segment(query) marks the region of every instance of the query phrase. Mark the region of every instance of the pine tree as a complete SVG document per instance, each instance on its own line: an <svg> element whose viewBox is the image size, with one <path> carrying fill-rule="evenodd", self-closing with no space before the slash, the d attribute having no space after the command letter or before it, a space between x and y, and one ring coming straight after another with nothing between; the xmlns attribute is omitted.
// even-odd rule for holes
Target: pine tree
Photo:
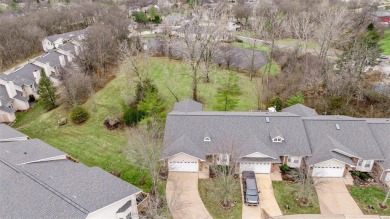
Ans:
<svg viewBox="0 0 390 219"><path fill-rule="evenodd" d="M146 90L145 95L143 99L138 105L138 109L146 114L145 120L149 126L155 124L162 123L165 119L166 115L165 110L165 104L163 100L159 97L158 89L156 88L152 89L150 88Z"/></svg>
<svg viewBox="0 0 390 219"><path fill-rule="evenodd" d="M54 87L52 82L48 76L46 76L44 69L42 69L40 74L41 78L40 78L38 90L40 99L41 103L42 102L44 109L50 110L55 108L56 106L56 102L58 98L58 96L56 92L56 88Z"/></svg>
<svg viewBox="0 0 390 219"><path fill-rule="evenodd" d="M237 97L240 93L240 88L238 84L239 79L235 72L231 72L228 77L226 81L223 82L221 86L218 90L216 96L217 105L216 108L217 110L226 111L232 110L235 109L239 101Z"/></svg>

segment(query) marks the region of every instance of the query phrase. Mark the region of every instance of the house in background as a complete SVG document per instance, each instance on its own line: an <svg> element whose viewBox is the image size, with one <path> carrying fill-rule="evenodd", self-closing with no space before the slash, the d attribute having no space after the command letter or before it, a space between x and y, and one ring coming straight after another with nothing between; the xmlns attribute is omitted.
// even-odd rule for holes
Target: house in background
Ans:
<svg viewBox="0 0 390 219"><path fill-rule="evenodd" d="M38 86L41 76L41 71L44 70L45 74L49 77L55 86L60 85L60 69L71 64L74 59L79 53L81 47L79 40L83 39L85 30L81 30L48 37L42 40L42 45L44 46L44 50L48 52L22 66L20 66L6 73L0 74L0 123L10 123L16 120L15 111L21 111L29 109L28 99L32 94L37 100L39 97L38 90Z"/></svg>
<svg viewBox="0 0 390 219"><path fill-rule="evenodd" d="M113 219L126 218L138 218L138 197L142 190L97 167L88 167L69 158L64 152L60 151L38 139L26 140L26 136L3 124L0 128L0 176L0 202L0 218L4 219L13 218L38 218L42 219L61 218Z"/></svg>
<svg viewBox="0 0 390 219"><path fill-rule="evenodd" d="M47 52L59 48L59 46L65 44L70 41L75 40L81 41L85 36L85 31L86 29L82 30L64 33L62 34L58 34L50 36L47 37L42 40L42 46L44 51Z"/></svg>
<svg viewBox="0 0 390 219"><path fill-rule="evenodd" d="M234 165L236 173L249 170L258 173L272 173L275 164L286 164L293 168L305 168L313 177L342 177L350 171L357 171L380 175L381 180L389 181L390 147L390 124L389 119L365 119L342 116L321 116L313 109L300 104L285 108L282 112L204 112L200 103L187 99L176 104L172 112L167 115L164 137L164 148L162 158L165 162L170 172L198 172L200 177L208 177L209 167L215 165Z"/></svg>
<svg viewBox="0 0 390 219"><path fill-rule="evenodd" d="M376 22L383 25L389 25L390 23L390 11L386 10L382 10L384 11L377 11L375 14L376 18Z"/></svg>

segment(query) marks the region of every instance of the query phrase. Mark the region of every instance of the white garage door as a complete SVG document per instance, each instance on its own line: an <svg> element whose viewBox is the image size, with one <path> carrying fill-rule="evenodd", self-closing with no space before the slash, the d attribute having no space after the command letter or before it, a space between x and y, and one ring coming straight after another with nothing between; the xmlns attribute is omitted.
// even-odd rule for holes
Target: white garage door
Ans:
<svg viewBox="0 0 390 219"><path fill-rule="evenodd" d="M267 163L249 162L242 162L244 163L240 163L240 172L245 171L253 171L256 173L270 173L271 171L271 163Z"/></svg>
<svg viewBox="0 0 390 219"><path fill-rule="evenodd" d="M385 181L389 181L390 183L390 172L387 172L387 174L385 180Z"/></svg>
<svg viewBox="0 0 390 219"><path fill-rule="evenodd" d="M199 168L198 162L193 162L175 161L169 161L168 164L169 171L186 172L198 172Z"/></svg>
<svg viewBox="0 0 390 219"><path fill-rule="evenodd" d="M313 169L312 176L319 177L343 177L345 167L327 167L315 166Z"/></svg>

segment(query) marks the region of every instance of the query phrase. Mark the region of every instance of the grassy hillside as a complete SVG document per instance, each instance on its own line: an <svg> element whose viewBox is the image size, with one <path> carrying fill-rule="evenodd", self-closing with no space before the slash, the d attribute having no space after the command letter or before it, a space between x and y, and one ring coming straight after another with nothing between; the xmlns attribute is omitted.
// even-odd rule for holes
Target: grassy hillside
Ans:
<svg viewBox="0 0 390 219"><path fill-rule="evenodd" d="M96 93L83 105L91 114L90 118L84 125L75 125L71 123L62 127L57 127L57 121L61 118L68 116L66 111L61 107L46 113L38 102L34 108L26 112L21 112L17 114L17 121L14 127L33 138L39 138L59 149L67 153L81 162L89 166L98 166L110 172L116 172L121 174L121 178L131 183L144 189L148 189L150 185L148 182L141 186L142 173L127 163L124 151L128 150L127 135L128 129L109 131L103 126L104 119L108 116L116 116L121 117L122 113L122 106L125 102L132 94L132 79L125 71L123 65L116 78L109 82L103 89ZM169 61L163 58L152 58L148 66L151 73L151 77L157 85L167 103L168 112L172 108L175 102L175 98L170 93L167 86L181 99L183 99L191 96L190 79L186 73L189 69L187 65L177 61ZM214 74L211 76L212 82L207 84L201 83L199 90L199 94L204 102L207 110L213 109L215 102L214 96L220 80L226 76L226 71L216 70ZM246 110L255 109L256 104L254 92L254 87L247 77L240 75L240 83L242 90L241 100L236 110L248 111Z"/></svg>

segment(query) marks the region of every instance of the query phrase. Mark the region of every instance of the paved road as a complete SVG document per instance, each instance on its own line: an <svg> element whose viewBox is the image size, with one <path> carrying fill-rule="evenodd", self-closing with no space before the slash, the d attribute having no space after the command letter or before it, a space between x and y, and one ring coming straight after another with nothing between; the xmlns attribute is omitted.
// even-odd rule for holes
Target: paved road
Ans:
<svg viewBox="0 0 390 219"><path fill-rule="evenodd" d="M170 172L168 178L166 188L166 194L167 198L168 206L172 215L174 219L212 219L211 215L209 214L202 201L199 194L198 189L198 173L192 173Z"/></svg>
<svg viewBox="0 0 390 219"><path fill-rule="evenodd" d="M345 185L343 180L340 178L317 178L316 181L317 183L316 188L320 206L320 210L322 214L338 214L359 215L363 215L363 213L349 193Z"/></svg>
<svg viewBox="0 0 390 219"><path fill-rule="evenodd" d="M305 215L290 215L275 217L272 219L390 219L390 217L374 215L335 215L333 214L331 215L327 214L329 215L321 214L323 215L317 214L307 214Z"/></svg>

